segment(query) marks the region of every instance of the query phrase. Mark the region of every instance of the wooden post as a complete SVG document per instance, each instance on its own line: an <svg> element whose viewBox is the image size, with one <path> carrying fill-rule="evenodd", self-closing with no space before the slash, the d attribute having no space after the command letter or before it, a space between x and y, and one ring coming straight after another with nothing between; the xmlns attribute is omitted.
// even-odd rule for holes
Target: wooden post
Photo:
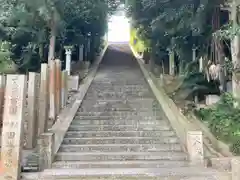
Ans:
<svg viewBox="0 0 240 180"><path fill-rule="evenodd" d="M0 125L2 123L3 111L4 97L6 83L6 79L4 75L0 75Z"/></svg>
<svg viewBox="0 0 240 180"><path fill-rule="evenodd" d="M59 114L61 109L61 84L62 82L61 77L62 79L61 75L62 77L61 70L61 62L58 58L56 61L56 114Z"/></svg>
<svg viewBox="0 0 240 180"><path fill-rule="evenodd" d="M38 128L38 135L45 132L47 128L47 124L49 113L49 73L48 64L41 64L41 76L39 96L39 105Z"/></svg>
<svg viewBox="0 0 240 180"><path fill-rule="evenodd" d="M3 121L2 139L1 158L2 166L4 174L3 175L3 180L20 180L21 162L21 155L23 134L24 114L24 109L26 101L26 75L7 75L6 91L5 97Z"/></svg>
<svg viewBox="0 0 240 180"><path fill-rule="evenodd" d="M193 165L197 165L204 166L203 146L203 136L201 131L189 131L187 134L187 145L190 161L191 164Z"/></svg>
<svg viewBox="0 0 240 180"><path fill-rule="evenodd" d="M61 107L63 108L65 107L67 103L68 93L68 73L65 69L63 72L62 70L62 76L61 91Z"/></svg>
<svg viewBox="0 0 240 180"><path fill-rule="evenodd" d="M54 123L56 118L56 63L55 61L51 61L49 67L50 67L49 80L49 98L50 102L49 105L50 103L49 112L49 117L52 123Z"/></svg>
<svg viewBox="0 0 240 180"><path fill-rule="evenodd" d="M29 72L28 87L28 97L27 102L28 100L27 107L27 114L26 123L27 125L25 131L26 142L25 147L26 149L30 149L34 148L36 144L37 134L38 133L37 126L37 77L38 79L37 73L31 72Z"/></svg>

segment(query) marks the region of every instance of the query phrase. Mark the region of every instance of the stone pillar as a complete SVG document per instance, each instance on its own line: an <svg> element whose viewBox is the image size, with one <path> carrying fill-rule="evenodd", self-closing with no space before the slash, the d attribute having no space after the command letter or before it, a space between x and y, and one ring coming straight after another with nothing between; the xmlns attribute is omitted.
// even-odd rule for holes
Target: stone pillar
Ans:
<svg viewBox="0 0 240 180"><path fill-rule="evenodd" d="M232 180L239 180L240 178L240 159L238 158L233 158L231 161L232 176Z"/></svg>
<svg viewBox="0 0 240 180"><path fill-rule="evenodd" d="M71 61L72 47L65 47L66 53L65 52L66 56L66 67L65 65L66 68L65 69L68 73L69 76L71 73Z"/></svg>
<svg viewBox="0 0 240 180"><path fill-rule="evenodd" d="M61 107L63 108L65 107L67 103L68 93L68 76L67 71L62 71L62 76L61 91Z"/></svg>
<svg viewBox="0 0 240 180"><path fill-rule="evenodd" d="M61 62L58 58L56 61L56 114L59 114L61 109L61 85L62 81L61 78L62 80L61 67Z"/></svg>
<svg viewBox="0 0 240 180"><path fill-rule="evenodd" d="M49 116L49 73L48 64L41 64L40 84L39 97L39 101L38 110L39 108L38 115L38 135L46 131L47 127L47 123Z"/></svg>
<svg viewBox="0 0 240 180"><path fill-rule="evenodd" d="M30 72L29 71L28 88L27 109L27 114L26 123L27 125L25 131L25 135L26 141L25 148L27 149L31 149L35 147L36 146L37 132L38 134L37 125L37 78L40 77L36 74L38 73Z"/></svg>
<svg viewBox="0 0 240 180"><path fill-rule="evenodd" d="M49 117L51 121L51 123L54 123L56 118L56 61L51 61L50 65L49 80L49 102L50 100L49 107L50 105L49 110Z"/></svg>
<svg viewBox="0 0 240 180"><path fill-rule="evenodd" d="M191 165L204 166L204 162L203 147L203 136L201 131L190 131L188 132L187 133L187 148L188 150L190 163Z"/></svg>
<svg viewBox="0 0 240 180"><path fill-rule="evenodd" d="M203 57L200 57L199 62L199 72L203 72L203 67L204 69L203 64L203 60L204 62Z"/></svg>
<svg viewBox="0 0 240 180"><path fill-rule="evenodd" d="M175 58L174 60L175 56L174 58L174 52L170 50L169 51L169 74L173 76L175 75Z"/></svg>
<svg viewBox="0 0 240 180"><path fill-rule="evenodd" d="M192 50L192 61L196 61L196 50L198 50L194 47Z"/></svg>
<svg viewBox="0 0 240 180"><path fill-rule="evenodd" d="M21 171L21 153L23 142L23 128L25 112L24 108L26 103L26 92L27 90L26 85L27 79L25 75L7 75L6 91L5 98L4 108L3 123L2 135L1 158L2 166L4 174L2 180L19 180Z"/></svg>
<svg viewBox="0 0 240 180"><path fill-rule="evenodd" d="M54 134L52 133L44 133L42 134L41 134L38 140L38 147L39 161L38 159L39 165L39 170L41 171L45 169L51 168L52 166L54 155Z"/></svg>
<svg viewBox="0 0 240 180"><path fill-rule="evenodd" d="M0 75L0 122L2 122L3 111L4 97L6 82L6 80L5 75Z"/></svg>
<svg viewBox="0 0 240 180"><path fill-rule="evenodd" d="M83 52L84 54L83 48L84 48L82 44L79 46L79 61L83 61L84 57L84 55Z"/></svg>

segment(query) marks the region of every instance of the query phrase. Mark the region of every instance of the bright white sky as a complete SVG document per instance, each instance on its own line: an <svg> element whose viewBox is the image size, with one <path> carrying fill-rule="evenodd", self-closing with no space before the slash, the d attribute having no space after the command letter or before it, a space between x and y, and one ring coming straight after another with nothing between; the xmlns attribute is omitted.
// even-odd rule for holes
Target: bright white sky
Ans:
<svg viewBox="0 0 240 180"><path fill-rule="evenodd" d="M130 26L129 21L125 16L125 14L123 10L120 10L116 12L115 15L113 15L109 21L108 26L108 41L111 42L129 42L130 38Z"/></svg>

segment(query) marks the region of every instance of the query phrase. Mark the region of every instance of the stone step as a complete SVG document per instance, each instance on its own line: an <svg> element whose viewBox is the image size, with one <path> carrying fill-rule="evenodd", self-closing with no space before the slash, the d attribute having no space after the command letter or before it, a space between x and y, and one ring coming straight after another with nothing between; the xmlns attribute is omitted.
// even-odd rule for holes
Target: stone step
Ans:
<svg viewBox="0 0 240 180"><path fill-rule="evenodd" d="M179 143L179 141L177 137L173 136L174 137L161 137L157 138L151 137L98 137L80 138L64 138L63 140L63 144L152 144L171 143Z"/></svg>
<svg viewBox="0 0 240 180"><path fill-rule="evenodd" d="M103 98L87 97L86 95L85 99L88 101L94 101L98 102L96 101L101 102L101 101L105 102L114 102L119 101L124 99L120 98L116 98L112 97ZM151 101L152 103L154 100L154 98L152 97L128 97L130 98L125 99L131 102L132 101L137 101L142 103Z"/></svg>
<svg viewBox="0 0 240 180"><path fill-rule="evenodd" d="M181 160L179 161L187 160L187 156L185 153L181 152L58 152L54 159L57 161L113 161L111 160L119 161L130 160L128 161L135 160L172 160L176 161Z"/></svg>
<svg viewBox="0 0 240 180"><path fill-rule="evenodd" d="M77 126L70 126L68 130L69 131L101 131L99 130L108 131L133 131L137 130L142 131L147 130L152 131L167 130L171 130L171 128L170 126L166 126L152 125L147 126L136 124L134 125L99 125L91 125Z"/></svg>
<svg viewBox="0 0 240 180"><path fill-rule="evenodd" d="M161 116L162 114L162 112L154 111L151 109L150 109L147 111L141 112L143 111L137 111L133 109L131 109L127 111L118 111L114 109L105 109L105 111L94 111L84 112L78 111L76 115L81 116L104 116L104 114L108 114L110 116L114 116L112 115L119 116L124 116L122 115L133 116L144 115L144 117L147 116Z"/></svg>
<svg viewBox="0 0 240 180"><path fill-rule="evenodd" d="M140 120L148 121L155 120L153 121L159 120L163 120L161 116L159 115L153 116L155 115L149 115L149 114L144 116L136 115L117 115L111 114L107 112L106 112L99 115L84 115L77 113L74 119L75 120L120 120L118 119L133 120L133 119Z"/></svg>
<svg viewBox="0 0 240 180"><path fill-rule="evenodd" d="M72 123L71 125L81 126L82 125L133 125L137 124L142 125L154 125L165 126L169 126L168 122L167 121L159 120L158 121L154 120L139 120L135 119L131 120L125 119L116 119L108 120L96 119L88 120L84 119L80 120L77 120L77 117Z"/></svg>
<svg viewBox="0 0 240 180"><path fill-rule="evenodd" d="M62 144L60 147L59 152L112 152L120 152L125 151L130 152L128 151L137 152L141 152L145 151L149 152L168 151L182 151L182 148L180 144L165 144L161 143L163 144L107 144L103 145L95 144Z"/></svg>
<svg viewBox="0 0 240 180"><path fill-rule="evenodd" d="M130 136L137 137L165 137L174 136L176 135L174 131L86 131L68 131L65 136L67 138L78 137L76 138L87 137L132 137Z"/></svg>
<svg viewBox="0 0 240 180"><path fill-rule="evenodd" d="M167 167L171 168L176 167L180 167L187 166L190 164L186 161L182 161L182 160L177 161L169 160L156 160L152 161L146 160L141 160L137 161L98 161L100 162L92 161L57 161L53 163L53 168L64 168L68 169L73 168L85 169L90 168L112 168L110 169L117 168L152 168Z"/></svg>
<svg viewBox="0 0 240 180"><path fill-rule="evenodd" d="M140 112L138 111L143 112L156 112L163 113L161 108L159 107L153 107L149 106L148 108L138 108L134 107L120 108L110 108L109 111L112 110L110 111L119 112L124 112L126 111L133 112L135 111ZM106 108L105 106L98 105L100 106L92 106L94 105L88 106L84 106L83 104L83 106L79 108L78 112L80 113L84 112L85 114L86 112L93 113L93 114L97 112L102 112L107 109Z"/></svg>
<svg viewBox="0 0 240 180"><path fill-rule="evenodd" d="M98 180L102 179L107 180L114 180L112 179L119 180L231 180L231 174L227 172L221 172L209 168L195 167L175 167L171 168L118 168L109 170L109 168L92 168L86 169L76 168L78 169L73 168L69 169L61 168L57 168L47 169L42 172L36 173L22 173L22 179L27 180L34 180L38 179L51 180L55 179L56 180L68 180L73 179L78 180L76 179L87 180Z"/></svg>

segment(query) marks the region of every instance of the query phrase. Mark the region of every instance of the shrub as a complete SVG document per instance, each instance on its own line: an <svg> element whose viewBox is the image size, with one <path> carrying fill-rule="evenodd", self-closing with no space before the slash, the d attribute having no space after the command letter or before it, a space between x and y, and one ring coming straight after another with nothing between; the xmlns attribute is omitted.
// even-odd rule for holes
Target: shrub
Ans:
<svg viewBox="0 0 240 180"><path fill-rule="evenodd" d="M234 99L231 94L227 93L226 92L223 96L222 94L221 100L214 106L210 108L205 109L195 110L195 112L196 116L200 118L203 121L207 122L208 126L211 131L216 137L217 139L221 140L229 145L232 152L238 155L240 155L240 109L233 106L235 100Z"/></svg>

